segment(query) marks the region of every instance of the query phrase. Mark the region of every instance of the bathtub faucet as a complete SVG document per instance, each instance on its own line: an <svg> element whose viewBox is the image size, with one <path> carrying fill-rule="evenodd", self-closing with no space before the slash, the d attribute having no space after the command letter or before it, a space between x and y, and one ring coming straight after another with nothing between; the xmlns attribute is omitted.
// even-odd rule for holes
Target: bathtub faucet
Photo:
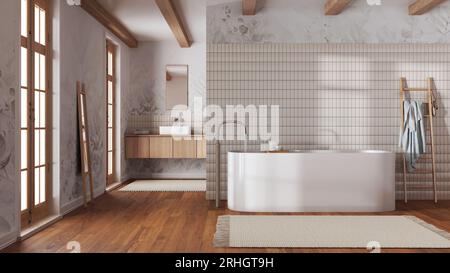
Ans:
<svg viewBox="0 0 450 273"><path fill-rule="evenodd" d="M215 191L216 197L215 195L216 207L219 208L220 206L220 176L221 178L220 170L221 172L220 165L221 152L220 147L220 136L221 130L223 126L229 124L240 125L244 126L245 131L244 150L246 153L247 151L247 143L249 136L248 129L247 125L240 121L234 120L232 121L225 121L220 124L217 128L215 143L216 155L216 187Z"/></svg>
<svg viewBox="0 0 450 273"><path fill-rule="evenodd" d="M225 121L220 124L217 129L216 136L216 142L217 144L220 140L220 137L221 129L223 129L223 126L230 124L236 125L240 125L244 127L245 136L244 145L244 151L247 152L247 144L249 136L249 133L248 126L244 123L240 121L236 120L232 120L230 121Z"/></svg>

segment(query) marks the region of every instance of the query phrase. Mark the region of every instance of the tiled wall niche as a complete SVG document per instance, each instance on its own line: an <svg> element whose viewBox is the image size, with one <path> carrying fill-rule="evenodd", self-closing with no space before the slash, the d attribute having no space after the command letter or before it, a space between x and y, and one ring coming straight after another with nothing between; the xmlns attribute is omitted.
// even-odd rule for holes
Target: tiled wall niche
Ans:
<svg viewBox="0 0 450 273"><path fill-rule="evenodd" d="M209 44L207 52L207 103L221 106L241 104L245 105L280 105L280 144L285 149L306 149L365 150L369 149L399 151L398 144L400 121L400 104L399 95L400 77L406 77L410 87L425 87L427 77L434 77L440 109L435 120L435 137L437 157L437 179L440 199L450 199L450 122L447 107L450 107L450 45L444 44L233 44ZM226 151L231 150L242 150L245 145L241 142L222 142L221 163L221 197L226 200L227 180ZM213 199L215 190L215 156L214 142L209 142L208 147L207 174L208 183L206 199ZM397 198L402 199L402 179L401 156L397 162ZM410 185L429 183L432 175L417 175L409 175ZM410 199L432 199L432 192L422 190L410 192ZM250 150L260 150L260 144L253 142L248 146Z"/></svg>
<svg viewBox="0 0 450 273"><path fill-rule="evenodd" d="M159 134L159 130L161 126L175 126L181 123L176 122L174 118L170 112L166 112L168 113L160 114L132 115L129 117L128 124L126 131L127 133L131 134L138 130L149 130L151 134L157 135ZM193 129L193 134L198 135L203 135L203 130L202 126L194 127L194 122L190 123L186 121L182 121L181 125L190 125Z"/></svg>
<svg viewBox="0 0 450 273"><path fill-rule="evenodd" d="M151 134L159 134L159 126L170 126L174 123L173 119L169 113L165 114L145 115L134 115L130 116L128 122L127 133L131 134L136 130L142 129L149 130Z"/></svg>

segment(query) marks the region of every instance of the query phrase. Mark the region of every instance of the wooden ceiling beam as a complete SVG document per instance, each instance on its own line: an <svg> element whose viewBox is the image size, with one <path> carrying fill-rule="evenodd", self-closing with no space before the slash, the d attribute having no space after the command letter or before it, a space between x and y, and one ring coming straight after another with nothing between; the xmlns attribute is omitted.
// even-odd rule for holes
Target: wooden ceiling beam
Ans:
<svg viewBox="0 0 450 273"><path fill-rule="evenodd" d="M409 14L412 15L422 15L429 11L440 4L446 1L447 0L416 0L414 3L409 6Z"/></svg>
<svg viewBox="0 0 450 273"><path fill-rule="evenodd" d="M191 42L188 37L187 32L183 25L179 15L176 10L171 0L155 0L155 2L159 8L163 16L167 22L179 44L183 48L188 48L191 46Z"/></svg>
<svg viewBox="0 0 450 273"><path fill-rule="evenodd" d="M243 15L252 16L256 14L256 4L257 0L244 0L242 1L243 11Z"/></svg>
<svg viewBox="0 0 450 273"><path fill-rule="evenodd" d="M325 15L337 15L341 13L348 5L352 0L327 0L326 4L325 5Z"/></svg>
<svg viewBox="0 0 450 273"><path fill-rule="evenodd" d="M136 38L131 34L125 26L112 15L95 0L81 0L81 7L115 35L128 46L131 48L138 48L138 42Z"/></svg>

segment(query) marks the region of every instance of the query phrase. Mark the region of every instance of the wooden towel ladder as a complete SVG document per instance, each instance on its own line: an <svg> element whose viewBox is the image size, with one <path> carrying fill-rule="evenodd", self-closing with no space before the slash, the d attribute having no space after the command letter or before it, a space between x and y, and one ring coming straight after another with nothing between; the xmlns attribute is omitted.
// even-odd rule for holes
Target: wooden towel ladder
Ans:
<svg viewBox="0 0 450 273"><path fill-rule="evenodd" d="M82 186L84 201L84 205L87 206L88 202L92 201L94 198L93 182L91 165L90 150L90 144L88 124L88 118L86 98L86 92L85 85L77 82L76 86L77 90L78 114L79 130L80 146L81 164ZM89 183L89 195L90 199L88 201L88 197L87 190Z"/></svg>
<svg viewBox="0 0 450 273"><path fill-rule="evenodd" d="M424 116L429 119L428 126L426 130L430 135L429 139L430 141L429 143L427 138L426 148L431 144L431 159L429 156L425 159L431 160L432 170L422 169L416 170L411 174L432 174L432 185L428 185L414 186L408 187L407 182L407 176L408 174L406 162L406 157L407 156L403 155L403 172L404 200L406 204L408 201L408 189L425 190L432 190L434 195L434 202L437 203L438 201L437 195L436 172L435 147L434 139L433 116L433 78L428 78L427 81L428 86L425 88L412 88L408 87L407 83L406 78L401 78L400 89L401 111L402 129L402 133L404 129L404 110L405 92L427 92L427 105L426 103L427 112ZM430 163L429 161L425 163Z"/></svg>

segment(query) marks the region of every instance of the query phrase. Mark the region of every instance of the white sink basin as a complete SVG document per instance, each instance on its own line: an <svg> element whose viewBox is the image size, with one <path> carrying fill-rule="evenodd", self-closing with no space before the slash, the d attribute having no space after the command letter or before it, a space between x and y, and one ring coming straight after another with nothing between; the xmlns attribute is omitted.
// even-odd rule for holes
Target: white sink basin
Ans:
<svg viewBox="0 0 450 273"><path fill-rule="evenodd" d="M160 129L160 135L164 135L181 136L190 136L191 134L191 127L189 126L161 126Z"/></svg>

